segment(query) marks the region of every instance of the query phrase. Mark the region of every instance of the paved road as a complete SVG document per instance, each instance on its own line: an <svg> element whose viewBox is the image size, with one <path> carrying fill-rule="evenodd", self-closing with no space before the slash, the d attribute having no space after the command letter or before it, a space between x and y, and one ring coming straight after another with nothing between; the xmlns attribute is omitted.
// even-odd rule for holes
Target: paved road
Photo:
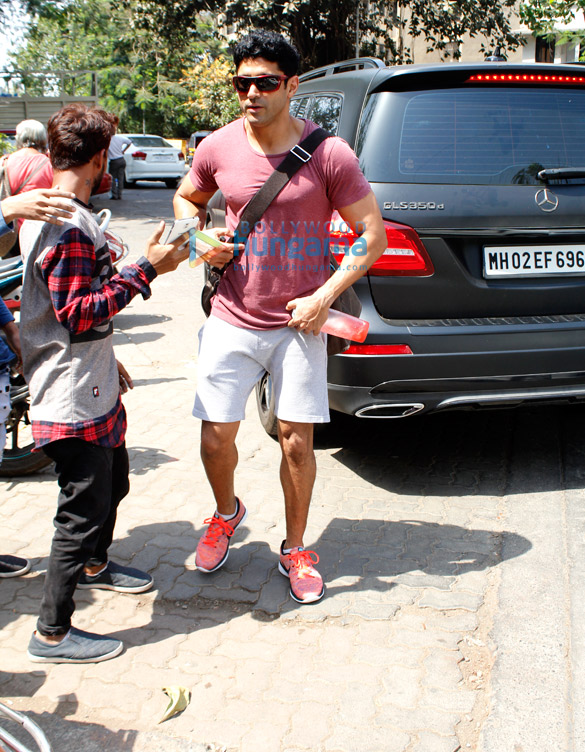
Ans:
<svg viewBox="0 0 585 752"><path fill-rule="evenodd" d="M82 590L77 598L76 625L122 637L127 649L117 660L91 666L36 666L26 661L26 645L34 624L51 537L56 485L52 470L24 480L6 479L2 491L3 551L30 555L36 564L29 576L0 583L0 695L46 728L57 752L94 751L367 752L577 752L585 749L583 602L583 531L585 511L582 429L585 409L578 406L509 412L455 413L401 422L343 420L317 439L318 473L306 544L318 551L328 592L320 604L302 607L290 600L286 580L278 573L276 555L283 533L283 505L278 479L279 450L259 425L252 399L238 440L240 460L236 486L251 512L244 528L238 532L228 562L220 572L206 577L194 570L194 545L213 506L198 456L198 424L189 414L196 382L196 336L203 319L199 304L201 274L187 267L155 281L150 301L135 300L116 320L117 353L134 376L136 388L127 397L132 490L121 510L112 557L153 572L158 589L136 597ZM127 191L122 202L95 201L114 210L112 226L128 239L135 259L160 216L169 218L171 193L155 184ZM184 685L193 693L190 705L182 715L157 726L167 701L161 687Z"/></svg>

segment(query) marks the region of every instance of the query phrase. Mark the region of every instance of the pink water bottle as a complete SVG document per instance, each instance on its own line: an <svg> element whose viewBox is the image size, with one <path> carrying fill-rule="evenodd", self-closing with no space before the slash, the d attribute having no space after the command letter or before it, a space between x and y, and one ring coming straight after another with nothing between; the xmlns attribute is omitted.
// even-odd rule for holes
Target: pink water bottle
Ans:
<svg viewBox="0 0 585 752"><path fill-rule="evenodd" d="M367 335L369 327L369 322L334 309L329 309L328 317L322 328L323 332L341 337L356 342L363 342Z"/></svg>

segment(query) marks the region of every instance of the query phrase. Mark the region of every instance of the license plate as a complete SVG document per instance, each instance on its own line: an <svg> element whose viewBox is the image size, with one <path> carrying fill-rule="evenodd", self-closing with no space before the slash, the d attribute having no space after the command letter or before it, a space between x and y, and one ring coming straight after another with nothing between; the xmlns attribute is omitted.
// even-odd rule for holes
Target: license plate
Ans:
<svg viewBox="0 0 585 752"><path fill-rule="evenodd" d="M585 244L553 245L535 247L502 246L484 247L484 277L491 278L578 275L585 275Z"/></svg>
<svg viewBox="0 0 585 752"><path fill-rule="evenodd" d="M156 154L158 155L153 155L153 160L159 162L169 162L173 161L173 157L172 155L160 154Z"/></svg>

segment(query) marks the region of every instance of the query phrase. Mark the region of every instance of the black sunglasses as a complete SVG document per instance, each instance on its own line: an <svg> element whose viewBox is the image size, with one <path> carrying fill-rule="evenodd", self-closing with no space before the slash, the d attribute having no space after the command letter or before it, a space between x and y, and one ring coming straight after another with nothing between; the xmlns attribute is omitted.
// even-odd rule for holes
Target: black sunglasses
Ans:
<svg viewBox="0 0 585 752"><path fill-rule="evenodd" d="M254 76L240 76L236 75L231 79L235 90L240 93L247 93L253 84L260 92L273 92L278 90L282 82L287 81L290 77L274 74Z"/></svg>

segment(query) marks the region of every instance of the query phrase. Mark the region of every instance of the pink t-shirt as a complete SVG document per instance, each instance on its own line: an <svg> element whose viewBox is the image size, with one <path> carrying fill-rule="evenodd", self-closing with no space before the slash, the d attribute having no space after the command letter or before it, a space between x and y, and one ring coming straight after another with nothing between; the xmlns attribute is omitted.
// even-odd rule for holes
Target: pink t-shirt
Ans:
<svg viewBox="0 0 585 752"><path fill-rule="evenodd" d="M23 149L11 154L7 162L9 182L12 193L19 192L20 187L25 180L40 166L40 168L28 181L22 189L22 192L40 188L51 188L53 179L53 170L49 159L46 155L34 150Z"/></svg>
<svg viewBox="0 0 585 752"><path fill-rule="evenodd" d="M327 138L316 150L311 160L296 173L270 205L246 241L246 251L237 255L225 273L213 302L212 314L241 328L270 329L286 326L291 317L285 305L295 298L310 295L327 280L330 274L327 235L334 210L348 206L365 197L372 190L359 168L357 157L345 141L337 137ZM197 148L189 176L196 189L206 192L221 190L226 200L226 224L229 229L235 230L246 205L288 153L267 156L257 151L249 144L242 117L208 136ZM300 141L318 127L314 123L307 121Z"/></svg>

